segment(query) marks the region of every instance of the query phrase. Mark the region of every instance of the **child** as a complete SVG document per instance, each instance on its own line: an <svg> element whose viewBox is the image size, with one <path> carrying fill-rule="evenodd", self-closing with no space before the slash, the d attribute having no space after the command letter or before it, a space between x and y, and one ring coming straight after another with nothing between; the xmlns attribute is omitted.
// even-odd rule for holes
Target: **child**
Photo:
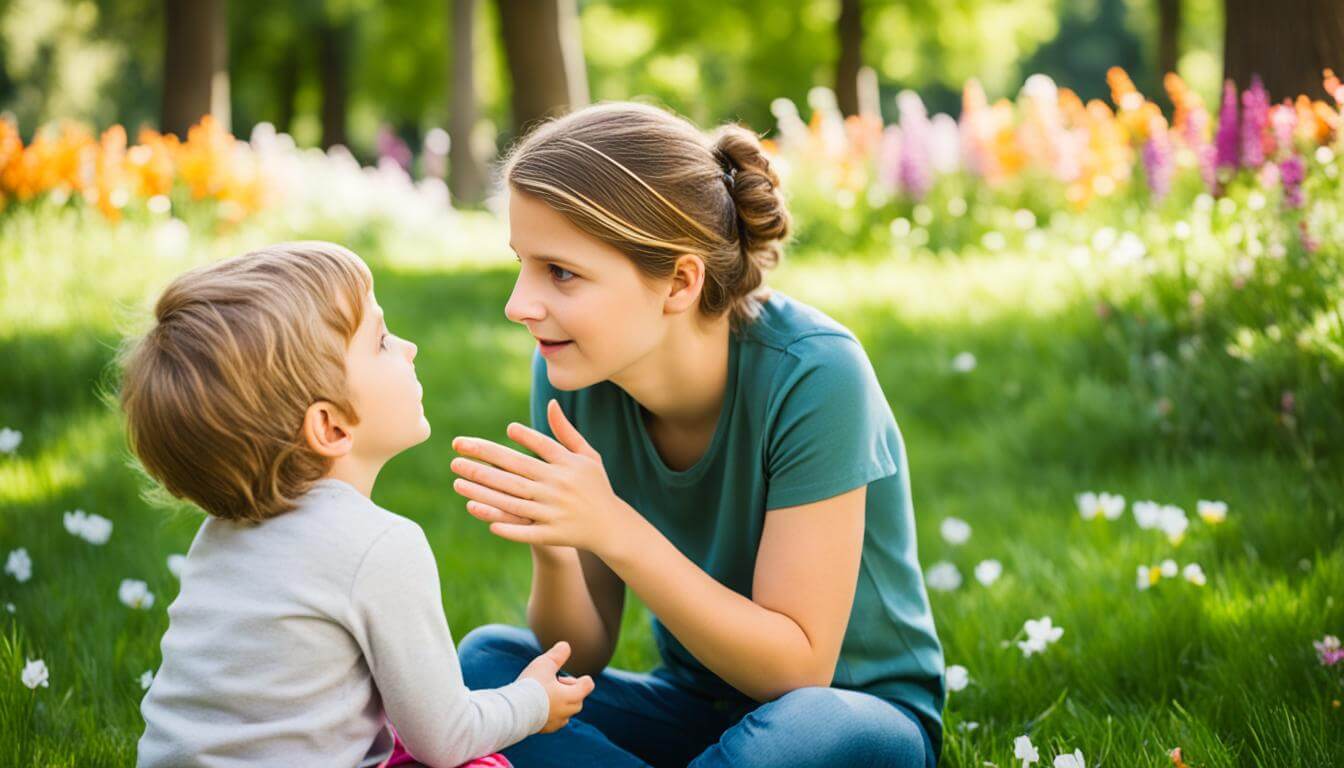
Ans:
<svg viewBox="0 0 1344 768"><path fill-rule="evenodd" d="M405 751L431 766L452 766L499 751L533 733L555 731L580 709L593 681L556 676L570 652L563 642L536 658L513 682L495 689L467 690L443 611L436 563L421 528L369 501L376 477L386 461L430 436L414 366L417 346L387 332L366 265L349 250L326 242L281 244L188 272L169 285L155 308L156 326L127 353L121 399L132 447L148 472L173 494L209 512L190 549L162 643L163 664L141 706L147 727L139 743L139 766L305 765L376 766Z"/></svg>

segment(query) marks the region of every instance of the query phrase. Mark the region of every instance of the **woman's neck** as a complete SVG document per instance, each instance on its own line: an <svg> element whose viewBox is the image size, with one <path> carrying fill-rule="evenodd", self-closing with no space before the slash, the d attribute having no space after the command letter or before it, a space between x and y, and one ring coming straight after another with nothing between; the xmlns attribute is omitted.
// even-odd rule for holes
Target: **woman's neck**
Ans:
<svg viewBox="0 0 1344 768"><path fill-rule="evenodd" d="M730 324L725 316L708 322L700 318L687 318L684 326L671 329L660 345L635 364L610 379L651 414L652 420L681 429L693 430L716 422L720 412L728 378Z"/></svg>

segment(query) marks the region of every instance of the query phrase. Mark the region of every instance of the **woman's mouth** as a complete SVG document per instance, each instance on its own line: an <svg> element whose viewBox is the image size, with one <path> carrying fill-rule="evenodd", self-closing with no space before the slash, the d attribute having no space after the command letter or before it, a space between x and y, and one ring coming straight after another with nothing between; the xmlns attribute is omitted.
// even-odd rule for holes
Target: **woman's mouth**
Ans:
<svg viewBox="0 0 1344 768"><path fill-rule="evenodd" d="M539 348L543 356L550 357L573 344L573 340L557 340L545 339L538 337L537 340Z"/></svg>

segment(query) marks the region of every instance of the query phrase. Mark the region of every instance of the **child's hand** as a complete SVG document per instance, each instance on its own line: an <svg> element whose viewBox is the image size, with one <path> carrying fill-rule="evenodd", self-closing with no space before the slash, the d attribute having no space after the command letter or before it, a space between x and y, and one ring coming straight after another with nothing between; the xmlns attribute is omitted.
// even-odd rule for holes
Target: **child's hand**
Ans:
<svg viewBox="0 0 1344 768"><path fill-rule="evenodd" d="M535 659L523 670L518 679L530 678L538 681L546 691L549 702L549 715L540 733L550 733L564 727L571 717L581 712L583 700L595 687L591 677L586 675L579 678L559 677L559 671L570 655L570 645L562 640Z"/></svg>

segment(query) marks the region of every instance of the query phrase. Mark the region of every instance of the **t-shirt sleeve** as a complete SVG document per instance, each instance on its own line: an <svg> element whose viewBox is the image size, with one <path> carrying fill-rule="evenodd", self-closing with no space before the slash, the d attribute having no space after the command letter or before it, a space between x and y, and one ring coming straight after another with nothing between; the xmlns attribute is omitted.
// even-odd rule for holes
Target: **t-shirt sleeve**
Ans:
<svg viewBox="0 0 1344 768"><path fill-rule="evenodd" d="M545 690L534 680L517 681L501 688L471 691L466 687L442 606L439 579L434 556L421 529L409 520L400 520L373 542L358 570L351 589L350 626L368 664L388 718L411 753L420 761L433 765L457 765L503 749L540 730L546 721L549 706Z"/></svg>
<svg viewBox="0 0 1344 768"><path fill-rule="evenodd" d="M768 481L767 510L806 504L830 498L897 473L901 448L892 413L862 346L853 337L821 333L795 341L787 350L793 361L782 369L769 410L766 465Z"/></svg>

